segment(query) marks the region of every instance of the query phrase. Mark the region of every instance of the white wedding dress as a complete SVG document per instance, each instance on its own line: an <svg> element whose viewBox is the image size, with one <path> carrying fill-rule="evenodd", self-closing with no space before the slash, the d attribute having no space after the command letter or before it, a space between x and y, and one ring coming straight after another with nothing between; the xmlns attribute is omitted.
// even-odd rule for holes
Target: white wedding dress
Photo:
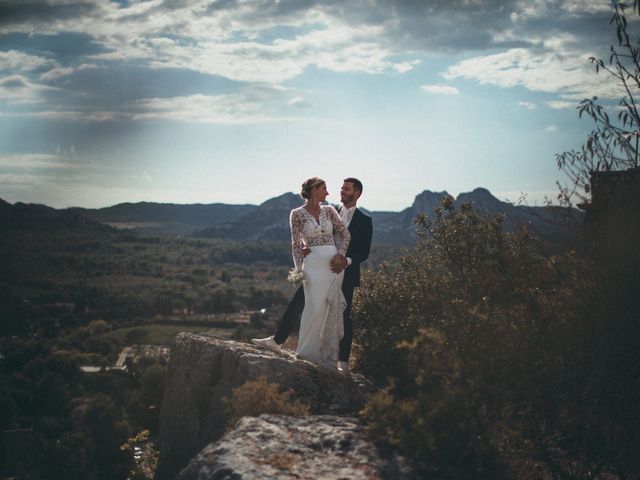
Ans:
<svg viewBox="0 0 640 480"><path fill-rule="evenodd" d="M339 274L333 273L330 268L330 260L337 253L345 254L350 240L350 235L336 210L331 206L322 204L318 222L303 206L292 210L290 216L293 258L296 269L304 273L304 282L305 305L301 319L298 343L296 352L297 356L331 368L336 368L338 357L338 344L343 335L343 311L346 304L342 289L343 271ZM336 235L340 237L339 248L334 243L334 228ZM308 255L303 256L304 245L311 250Z"/></svg>

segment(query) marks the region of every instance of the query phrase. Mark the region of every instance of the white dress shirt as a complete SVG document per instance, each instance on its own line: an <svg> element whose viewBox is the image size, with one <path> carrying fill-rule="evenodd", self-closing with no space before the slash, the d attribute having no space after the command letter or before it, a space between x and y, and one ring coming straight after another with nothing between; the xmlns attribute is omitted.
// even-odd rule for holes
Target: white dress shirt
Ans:
<svg viewBox="0 0 640 480"><path fill-rule="evenodd" d="M356 205L348 208L342 206L339 213L344 224L348 227L353 217L354 213L356 209ZM352 264L352 260L350 257L346 257L347 263L348 266Z"/></svg>

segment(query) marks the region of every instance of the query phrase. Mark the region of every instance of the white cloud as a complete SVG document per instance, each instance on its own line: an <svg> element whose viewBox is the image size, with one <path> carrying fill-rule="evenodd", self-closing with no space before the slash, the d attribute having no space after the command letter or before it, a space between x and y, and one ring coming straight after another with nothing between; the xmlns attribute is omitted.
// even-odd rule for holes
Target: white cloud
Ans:
<svg viewBox="0 0 640 480"><path fill-rule="evenodd" d="M234 93L215 95L196 94L183 96L146 98L129 103L126 108L110 110L45 110L19 114L23 116L61 120L91 122L161 120L194 123L233 124L264 123L269 122L291 120L296 117L284 117L280 112L283 107L307 108L313 106L300 96L291 96L295 90L275 85L250 85ZM75 146L71 145L69 152L70 156L77 156Z"/></svg>
<svg viewBox="0 0 640 480"><path fill-rule="evenodd" d="M522 101L518 102L518 105L529 110L533 110L538 106L534 103L525 101Z"/></svg>
<svg viewBox="0 0 640 480"><path fill-rule="evenodd" d="M590 14L597 13L609 13L612 11L610 2L604 2L601 0L565 0L562 4L562 9L567 12L579 14L590 13Z"/></svg>
<svg viewBox="0 0 640 480"><path fill-rule="evenodd" d="M303 97L298 96L293 98L287 102L287 105L290 106L300 108L308 108L312 106L311 104L306 101Z"/></svg>
<svg viewBox="0 0 640 480"><path fill-rule="evenodd" d="M326 6L310 4L305 10L298 8L285 14L275 6L260 2L234 3L210 13L206 11L211 5L211 1L195 1L168 11L161 0L152 0L121 7L115 2L96 4L97 9L90 14L31 25L16 23L4 27L0 32L17 31L36 31L40 34L75 33L87 34L106 51L85 57L94 61L133 61L155 68L183 68L242 81L279 83L299 75L310 65L334 71L375 73L388 72L405 73L411 70L420 62L416 59L391 60L393 56L405 53L389 43L385 24L350 24L338 16L328 14ZM288 27L298 30L299 34L266 40L260 36L275 29ZM48 80L73 73L74 69L68 66L52 65L52 70L45 75Z"/></svg>
<svg viewBox="0 0 640 480"><path fill-rule="evenodd" d="M433 84L431 85L423 85L419 88L424 91L435 94L444 95L457 95L460 93L458 89L452 86L444 84Z"/></svg>
<svg viewBox="0 0 640 480"><path fill-rule="evenodd" d="M605 75L596 75L587 60L588 54L577 50L567 51L565 43L556 38L547 40L547 49L535 50L516 48L495 54L475 57L465 60L448 68L443 74L446 79L464 78L477 81L482 84L493 85L506 88L520 86L535 92L559 93L564 100L581 99L595 95L604 98L618 98L621 92L611 88L613 82ZM557 49L548 47L556 47L562 43L562 48Z"/></svg>
<svg viewBox="0 0 640 480"><path fill-rule="evenodd" d="M67 168L73 166L73 165L67 162L61 161L57 155L49 154L12 154L0 156L0 168L9 168L7 167L24 169L45 168Z"/></svg>
<svg viewBox="0 0 640 480"><path fill-rule="evenodd" d="M11 186L27 186L35 184L39 181L39 177L27 174L0 173L0 185Z"/></svg>
<svg viewBox="0 0 640 480"><path fill-rule="evenodd" d="M577 101L567 101L559 100L557 101L549 101L545 102L548 107L555 109L575 109L577 105Z"/></svg>
<svg viewBox="0 0 640 480"><path fill-rule="evenodd" d="M612 11L610 2L599 0L563 0L561 3L556 0L518 0L515 5L510 17L513 22L519 22L531 19L536 19L552 17L562 12L574 15L587 15L604 13L608 13Z"/></svg>
<svg viewBox="0 0 640 480"><path fill-rule="evenodd" d="M397 72L400 73L406 73L410 71L416 66L420 64L422 62L419 60L412 60L414 61L403 62L394 64L392 68Z"/></svg>
<svg viewBox="0 0 640 480"><path fill-rule="evenodd" d="M12 75L0 79L0 99L7 99L11 103L35 102L39 100L43 92L58 90L57 88L39 84L33 83L27 78L21 75Z"/></svg>
<svg viewBox="0 0 640 480"><path fill-rule="evenodd" d="M550 133L554 133L558 131L558 127L556 125L552 124L548 126L547 126L545 130L545 131Z"/></svg>
<svg viewBox="0 0 640 480"><path fill-rule="evenodd" d="M269 98L258 95L252 96L245 93L227 95L209 96L199 94L188 96L165 98L157 98L147 99L136 102L135 107L137 111L131 114L131 119L136 120L156 119L172 121L200 123L221 123L225 124L256 123L268 122L273 120L266 112Z"/></svg>
<svg viewBox="0 0 640 480"><path fill-rule="evenodd" d="M14 50L10 50L6 51L0 51L0 70L9 70L15 72L25 72L35 70L44 67L50 67L56 64L52 60L39 56L29 54Z"/></svg>
<svg viewBox="0 0 640 480"><path fill-rule="evenodd" d="M59 67L53 68L41 75L41 79L49 81L52 80L56 80L62 77L68 76L73 74L79 71L85 71L100 68L94 64L83 64L77 67Z"/></svg>

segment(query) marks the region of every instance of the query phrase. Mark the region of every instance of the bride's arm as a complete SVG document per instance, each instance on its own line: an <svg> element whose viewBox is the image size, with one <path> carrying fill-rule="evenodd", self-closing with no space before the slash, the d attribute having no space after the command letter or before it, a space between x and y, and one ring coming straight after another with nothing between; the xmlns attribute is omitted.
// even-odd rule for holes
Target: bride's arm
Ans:
<svg viewBox="0 0 640 480"><path fill-rule="evenodd" d="M304 256L303 253L302 230L302 217L299 212L295 209L290 212L290 223L292 247L292 253L295 269L302 272L302 264Z"/></svg>
<svg viewBox="0 0 640 480"><path fill-rule="evenodd" d="M336 232L341 239L340 246L337 252L344 257L348 248L351 238L350 234L347 227L345 226L336 210L330 205L328 209L329 211L330 217Z"/></svg>

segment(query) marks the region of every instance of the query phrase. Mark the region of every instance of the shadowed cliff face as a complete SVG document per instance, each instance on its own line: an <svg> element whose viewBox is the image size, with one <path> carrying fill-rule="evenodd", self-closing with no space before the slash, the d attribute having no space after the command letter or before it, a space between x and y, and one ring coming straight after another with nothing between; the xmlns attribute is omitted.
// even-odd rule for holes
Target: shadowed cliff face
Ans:
<svg viewBox="0 0 640 480"><path fill-rule="evenodd" d="M232 389L263 376L271 383L277 383L282 390L291 389L295 397L311 407L311 414L351 415L355 413L363 404L372 387L365 379L357 375L345 375L316 366L308 362L297 360L287 353L279 354L259 349L251 345L222 339L204 334L180 333L171 345L171 358L160 418L160 459L156 478L162 480L171 479L206 445L219 439L223 434L228 419L223 399L232 397Z"/></svg>

